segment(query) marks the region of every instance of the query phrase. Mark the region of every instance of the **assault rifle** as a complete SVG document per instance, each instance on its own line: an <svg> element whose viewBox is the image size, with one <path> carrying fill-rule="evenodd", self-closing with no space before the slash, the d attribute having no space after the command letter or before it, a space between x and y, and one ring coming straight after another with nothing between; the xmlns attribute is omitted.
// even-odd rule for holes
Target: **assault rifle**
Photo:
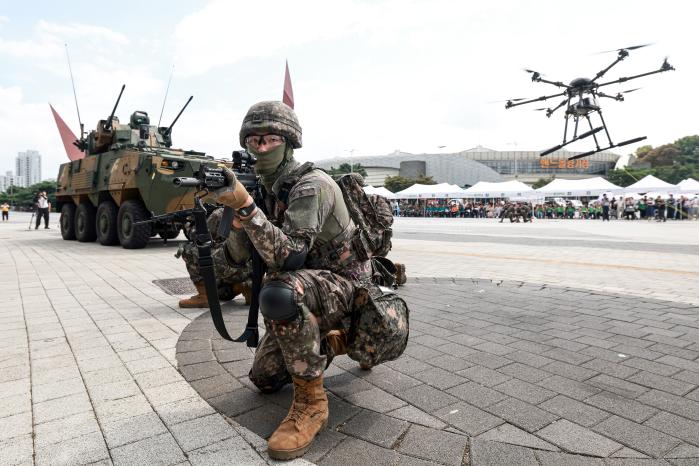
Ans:
<svg viewBox="0 0 699 466"><path fill-rule="evenodd" d="M213 241L206 222L206 212L202 199L212 191L226 186L226 179L223 168L211 168L203 167L192 177L180 177L173 180L176 186L197 188L198 192L195 196L196 207L192 210L195 222L196 235L192 239L197 246L199 270L203 278L212 319L217 330L224 339L237 342L245 342L250 347L257 347L259 340L259 333L257 325L259 306L259 294L266 269L264 262L255 248L251 249L252 265L252 294L247 325L242 335L235 339L229 335L221 312L211 250ZM243 184L255 201L259 209L264 207L264 195L262 185L252 169L256 161L255 157L245 151L233 151L233 170L239 182ZM229 207L225 207L223 213L218 233L223 240L228 237L233 219L233 210Z"/></svg>

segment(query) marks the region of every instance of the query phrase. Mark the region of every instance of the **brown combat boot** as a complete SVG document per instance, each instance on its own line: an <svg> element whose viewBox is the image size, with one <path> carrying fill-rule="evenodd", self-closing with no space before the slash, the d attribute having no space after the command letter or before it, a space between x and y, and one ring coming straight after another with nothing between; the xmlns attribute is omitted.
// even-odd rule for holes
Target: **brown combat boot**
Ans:
<svg viewBox="0 0 699 466"><path fill-rule="evenodd" d="M332 350L333 356L337 356L347 354L347 331L343 329L341 330L333 330L328 332L326 336L326 340L327 344Z"/></svg>
<svg viewBox="0 0 699 466"><path fill-rule="evenodd" d="M235 283L231 285L235 296L242 294L245 299L245 304L249 305L251 301L252 291L251 287L244 283Z"/></svg>
<svg viewBox="0 0 699 466"><path fill-rule="evenodd" d="M203 283L195 283L197 294L185 299L179 300L179 308L199 308L208 307L207 294Z"/></svg>
<svg viewBox="0 0 699 466"><path fill-rule="evenodd" d="M323 378L321 377L309 380L293 377L294 391L294 398L288 414L268 440L268 453L271 458L281 460L293 459L303 455L310 447L316 435L326 426L328 418L328 401L323 386Z"/></svg>
<svg viewBox="0 0 699 466"><path fill-rule="evenodd" d="M407 282L406 269L405 264L396 262L394 264L396 268L396 285L403 285Z"/></svg>

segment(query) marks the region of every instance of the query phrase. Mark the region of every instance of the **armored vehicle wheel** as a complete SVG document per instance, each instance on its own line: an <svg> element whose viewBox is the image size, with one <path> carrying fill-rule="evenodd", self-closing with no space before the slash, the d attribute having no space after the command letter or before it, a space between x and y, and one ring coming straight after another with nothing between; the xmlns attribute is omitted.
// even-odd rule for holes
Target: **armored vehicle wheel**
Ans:
<svg viewBox="0 0 699 466"><path fill-rule="evenodd" d="M96 221L97 238L101 245L114 245L119 244L119 240L117 228L117 221L118 209L116 205L113 201L110 200L101 202L97 210Z"/></svg>
<svg viewBox="0 0 699 466"><path fill-rule="evenodd" d="M96 237L95 214L95 208L88 202L83 202L77 207L75 218L75 235L77 240L81 242L90 242L95 241Z"/></svg>
<svg viewBox="0 0 699 466"><path fill-rule="evenodd" d="M119 240L122 246L127 249L138 249L143 248L148 244L151 231L151 224L134 225L135 222L149 219L149 214L142 202L138 200L128 200L121 205L117 216L118 234Z"/></svg>
<svg viewBox="0 0 699 466"><path fill-rule="evenodd" d="M76 240L75 229L75 211L76 209L74 204L70 203L71 204L64 204L61 210L60 222L61 234L64 240Z"/></svg>
<svg viewBox="0 0 699 466"><path fill-rule="evenodd" d="M180 233L181 230L182 229L178 228L174 230L168 230L164 232L160 232L159 234L162 239L170 240L178 237Z"/></svg>

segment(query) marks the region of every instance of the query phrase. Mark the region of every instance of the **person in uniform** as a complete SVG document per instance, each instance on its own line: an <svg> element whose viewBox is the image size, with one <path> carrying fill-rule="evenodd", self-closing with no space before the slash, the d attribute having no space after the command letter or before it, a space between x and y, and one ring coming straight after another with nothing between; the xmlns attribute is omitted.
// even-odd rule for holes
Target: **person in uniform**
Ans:
<svg viewBox="0 0 699 466"><path fill-rule="evenodd" d="M229 251L224 242L220 240L217 234L224 208L216 208L207 218L207 225L213 240L213 245L211 251L218 290L219 299L223 301L234 299L237 295L242 294L245 298L246 304L250 304L251 296L251 280L252 272L250 247ZM208 307L208 299L203 278L198 267L198 250L194 242L186 242L179 247L175 256L184 260L191 280L196 288L197 294L179 301L179 308L197 308ZM189 233L189 238L194 238L196 234L194 226Z"/></svg>
<svg viewBox="0 0 699 466"><path fill-rule="evenodd" d="M217 202L233 208L235 212L231 234L225 244L232 255L250 240L268 267L259 300L266 331L258 346L249 378L264 393L273 393L287 383L293 382L294 395L290 411L268 440L268 454L275 459L290 459L300 456L307 451L318 432L328 423L328 401L323 386L323 373L331 355L345 354L355 285L370 279L370 262L358 260L353 253L350 240L356 229L338 184L327 174L309 164L300 164L294 157L294 151L302 146L302 131L294 111L282 102L266 101L253 105L244 118L239 135L240 145L258 158L254 170L260 177L266 192L264 206L258 206L232 172L227 170L228 186L217 191Z"/></svg>

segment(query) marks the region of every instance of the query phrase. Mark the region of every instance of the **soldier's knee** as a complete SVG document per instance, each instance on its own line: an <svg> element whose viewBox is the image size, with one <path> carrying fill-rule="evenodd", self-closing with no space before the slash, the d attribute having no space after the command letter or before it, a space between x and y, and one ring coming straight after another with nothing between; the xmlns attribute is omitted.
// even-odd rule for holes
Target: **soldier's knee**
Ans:
<svg viewBox="0 0 699 466"><path fill-rule="evenodd" d="M299 313L299 309L295 300L294 291L288 284L280 281L270 281L264 285L259 295L260 311L266 319L273 321L286 321L295 319Z"/></svg>
<svg viewBox="0 0 699 466"><path fill-rule="evenodd" d="M256 374L252 369L249 373L249 378L260 391L265 394L269 394L277 392L285 385L291 382L291 377L288 372L277 374L272 376L260 374Z"/></svg>

